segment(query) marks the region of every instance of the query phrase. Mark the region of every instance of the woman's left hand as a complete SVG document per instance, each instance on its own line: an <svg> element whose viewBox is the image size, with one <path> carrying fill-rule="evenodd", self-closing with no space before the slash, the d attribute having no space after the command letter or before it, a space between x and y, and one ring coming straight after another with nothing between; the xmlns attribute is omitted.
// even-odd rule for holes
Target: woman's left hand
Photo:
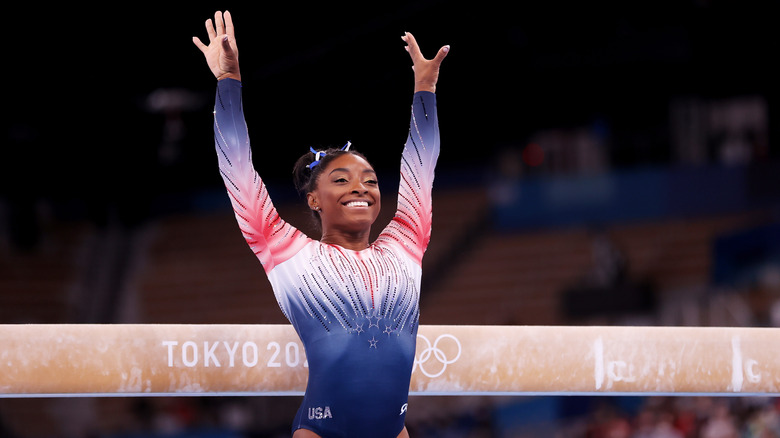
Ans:
<svg viewBox="0 0 780 438"><path fill-rule="evenodd" d="M434 58L429 60L423 57L415 38L411 33L407 32L401 38L407 43L406 50L410 54L413 64L415 82L415 92L420 91L424 91L435 92L438 79L439 71L442 60L447 56L450 46L448 45L441 47Z"/></svg>

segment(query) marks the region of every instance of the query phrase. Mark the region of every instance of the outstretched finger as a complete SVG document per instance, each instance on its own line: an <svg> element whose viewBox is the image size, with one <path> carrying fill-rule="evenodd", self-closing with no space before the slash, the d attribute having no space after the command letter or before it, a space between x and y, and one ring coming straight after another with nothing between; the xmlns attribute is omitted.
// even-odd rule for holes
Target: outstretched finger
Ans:
<svg viewBox="0 0 780 438"><path fill-rule="evenodd" d="M231 15L229 11L225 11L224 14L225 25L226 33L232 38L230 39L235 39L235 33Z"/></svg>
<svg viewBox="0 0 780 438"><path fill-rule="evenodd" d="M205 21L205 25L210 42L216 38L216 33L211 19L208 19Z"/></svg>
<svg viewBox="0 0 780 438"><path fill-rule="evenodd" d="M221 41L222 48L224 52L228 58L233 58L235 55L233 48L231 45L231 41L229 36L227 35L223 35Z"/></svg>
<svg viewBox="0 0 780 438"><path fill-rule="evenodd" d="M207 47L198 37L194 36L193 35L192 39L197 48L201 50L201 52L205 53L207 49Z"/></svg>
<svg viewBox="0 0 780 438"><path fill-rule="evenodd" d="M418 45L414 36L410 32L405 32L405 34L402 38L407 44L406 48L405 48L412 58L413 62L414 61L422 56Z"/></svg>
<svg viewBox="0 0 780 438"><path fill-rule="evenodd" d="M450 45L446 45L442 47L441 47L434 58L433 58L432 62L436 64L437 66L440 65L443 60L447 55L450 49Z"/></svg>
<svg viewBox="0 0 780 438"><path fill-rule="evenodd" d="M217 11L216 13L215 11L215 20L216 34L219 38L219 36L224 34L225 30L223 18L221 11Z"/></svg>

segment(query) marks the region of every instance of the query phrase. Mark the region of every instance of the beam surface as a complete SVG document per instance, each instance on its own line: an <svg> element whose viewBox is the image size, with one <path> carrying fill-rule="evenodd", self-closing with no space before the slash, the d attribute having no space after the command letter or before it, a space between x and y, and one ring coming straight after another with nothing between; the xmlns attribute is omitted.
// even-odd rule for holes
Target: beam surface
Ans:
<svg viewBox="0 0 780 438"><path fill-rule="evenodd" d="M509 326L423 326L419 329L416 358L410 388L411 395L533 394L538 395L632 394L637 395L776 395L780 386L780 329L760 328ZM300 395L305 389L308 365L302 345L290 325L0 325L0 397L219 395Z"/></svg>

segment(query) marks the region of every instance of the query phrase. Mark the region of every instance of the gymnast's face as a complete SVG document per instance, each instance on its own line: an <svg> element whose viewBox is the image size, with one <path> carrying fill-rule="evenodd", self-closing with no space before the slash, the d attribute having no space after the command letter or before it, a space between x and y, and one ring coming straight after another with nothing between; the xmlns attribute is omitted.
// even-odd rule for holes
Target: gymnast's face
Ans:
<svg viewBox="0 0 780 438"><path fill-rule="evenodd" d="M381 202L380 193L376 174L372 166L363 157L348 153L339 156L328 163L318 177L315 189L307 195L309 207L319 212L322 223L323 234L335 231L352 234L357 233L367 232L378 216Z"/></svg>

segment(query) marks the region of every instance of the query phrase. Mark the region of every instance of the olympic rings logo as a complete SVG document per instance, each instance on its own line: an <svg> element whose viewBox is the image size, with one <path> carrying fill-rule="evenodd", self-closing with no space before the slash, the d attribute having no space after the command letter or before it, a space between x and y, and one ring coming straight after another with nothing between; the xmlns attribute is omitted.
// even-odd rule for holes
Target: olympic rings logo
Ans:
<svg viewBox="0 0 780 438"><path fill-rule="evenodd" d="M437 337L432 345L430 340L422 334L417 334L418 339L422 339L427 346L419 352L419 358L415 356L413 369L419 365L420 371L426 376L430 378L434 378L438 377L444 373L448 365L452 364L460 358L462 352L462 348L458 339L454 336L450 334L443 334ZM439 343L444 340L451 340L457 346L457 353L454 358L449 359L443 350L439 347ZM425 369L423 365L428 362L432 355L436 360L442 364L441 368L438 372L432 373Z"/></svg>

